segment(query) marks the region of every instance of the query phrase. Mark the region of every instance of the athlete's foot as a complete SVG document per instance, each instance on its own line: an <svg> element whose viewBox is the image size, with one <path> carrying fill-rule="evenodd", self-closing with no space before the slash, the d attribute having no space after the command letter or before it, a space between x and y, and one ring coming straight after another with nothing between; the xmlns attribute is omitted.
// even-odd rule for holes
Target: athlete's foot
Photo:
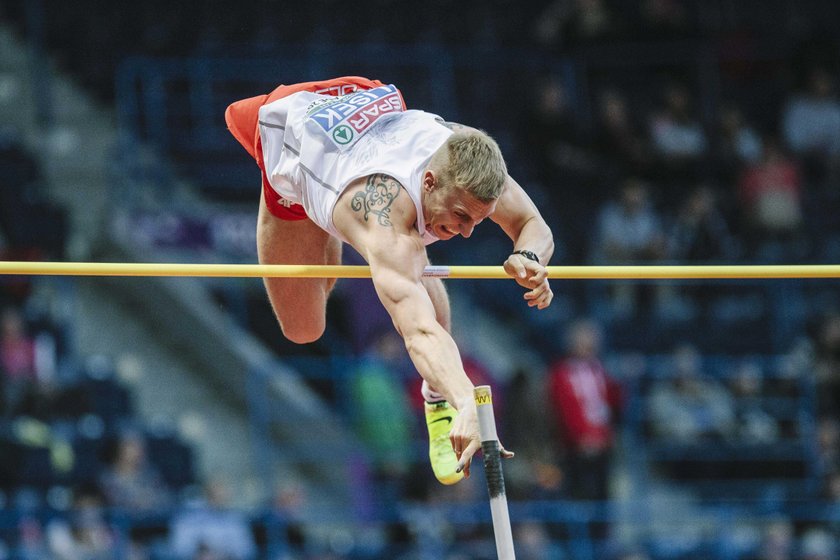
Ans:
<svg viewBox="0 0 840 560"><path fill-rule="evenodd" d="M429 433L429 455L432 468L436 477L442 484L449 485L454 484L461 480L464 476L463 472L456 472L458 461L450 441L449 436L452 423L458 413L447 401L436 403L425 403L425 414L427 426Z"/></svg>

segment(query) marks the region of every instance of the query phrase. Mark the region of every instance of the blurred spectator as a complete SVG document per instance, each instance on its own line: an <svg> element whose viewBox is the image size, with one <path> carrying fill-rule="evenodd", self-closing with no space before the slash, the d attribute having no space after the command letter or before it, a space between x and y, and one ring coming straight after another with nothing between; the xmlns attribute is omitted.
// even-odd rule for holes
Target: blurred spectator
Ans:
<svg viewBox="0 0 840 560"><path fill-rule="evenodd" d="M13 559L18 560L42 560L48 557L48 552L42 524L36 512L25 512L18 521L17 530L19 538Z"/></svg>
<svg viewBox="0 0 840 560"><path fill-rule="evenodd" d="M765 529L757 560L793 560L794 556L794 531L792 523L786 519L780 519L770 523Z"/></svg>
<svg viewBox="0 0 840 560"><path fill-rule="evenodd" d="M672 84L665 88L663 109L651 118L650 127L653 144L656 149L664 159L666 163L679 164L696 161L706 154L708 147L708 141L703 127L693 114L691 96L686 86L679 84Z"/></svg>
<svg viewBox="0 0 840 560"><path fill-rule="evenodd" d="M782 120L785 141L793 152L804 157L833 158L840 156L840 102L834 92L834 78L825 68L817 68L811 71L804 91L794 95L789 99L784 109Z"/></svg>
<svg viewBox="0 0 840 560"><path fill-rule="evenodd" d="M641 550L635 550L620 554L617 556L617 560L651 560L651 557L645 551Z"/></svg>
<svg viewBox="0 0 840 560"><path fill-rule="evenodd" d="M0 227L12 248L29 252L39 260L47 256L60 260L67 237L67 224L66 213L62 208L47 200L42 188L42 173L34 153L30 152L16 134L9 134L0 129Z"/></svg>
<svg viewBox="0 0 840 560"><path fill-rule="evenodd" d="M680 262L711 262L732 260L735 256L735 241L723 216L718 207L716 194L709 186L701 185L691 191L681 207L668 237L668 258Z"/></svg>
<svg viewBox="0 0 840 560"><path fill-rule="evenodd" d="M275 486L271 502L268 506L268 512L264 518L269 532L276 540L274 546L280 550L269 551L271 560L286 560L297 557L287 555L292 549L300 549L305 546L307 535L307 530L305 522L305 513L308 503L306 491L303 485L293 477L286 475Z"/></svg>
<svg viewBox="0 0 840 560"><path fill-rule="evenodd" d="M256 554L256 548L248 519L243 513L231 509L229 505L229 488L219 479L208 482L205 486L205 494L203 499L187 504L185 508L172 518L170 533L172 553L185 560L243 560L254 558Z"/></svg>
<svg viewBox="0 0 840 560"><path fill-rule="evenodd" d="M641 30L645 37L658 40L684 38L689 27L685 4L677 0L646 0L640 2Z"/></svg>
<svg viewBox="0 0 840 560"><path fill-rule="evenodd" d="M562 478L562 471L556 466L559 461L559 450L557 430L551 430L545 420L550 414L550 404L540 375L537 382L524 366L515 371L504 392L507 406L501 418L503 422L502 431L506 440L514 442L517 460L508 462L504 465L508 495L515 499L558 497Z"/></svg>
<svg viewBox="0 0 840 560"><path fill-rule="evenodd" d="M116 536L105 518L102 498L96 492L80 489L75 492L72 506L66 518L58 517L49 522L46 528L48 548L57 560L106 560L114 557L116 545Z"/></svg>
<svg viewBox="0 0 840 560"><path fill-rule="evenodd" d="M811 529L803 535L801 542L801 551L800 558L803 560L834 560L836 557L834 539L830 533L823 529Z"/></svg>
<svg viewBox="0 0 840 560"><path fill-rule="evenodd" d="M718 382L704 375L701 369L701 356L693 345L685 344L676 348L673 354L672 370L666 379L658 380L651 389L648 404L652 430L655 436L675 443L694 444L704 440L717 441L731 438L735 428L735 408L732 397Z"/></svg>
<svg viewBox="0 0 840 560"><path fill-rule="evenodd" d="M147 459L145 441L142 435L136 432L126 432L116 443L115 455L112 462L100 475L100 486L109 506L126 509L131 513L148 513L168 507L173 502L171 493L165 485L159 472Z"/></svg>
<svg viewBox="0 0 840 560"><path fill-rule="evenodd" d="M492 534L479 525L459 523L453 519L450 508L469 507L478 500L486 499L486 491L480 484L460 483L447 487L434 481L428 488L427 496L421 501L402 511L401 515L416 546L417 558L433 558L441 555L441 551L449 551L442 557L454 559L484 558L493 552Z"/></svg>
<svg viewBox="0 0 840 560"><path fill-rule="evenodd" d="M719 128L717 140L717 164L720 168L721 179L727 182L736 180L744 165L756 163L761 157L763 150L763 143L761 138L754 128L745 120L742 110L734 104L728 104L721 108L719 119Z"/></svg>
<svg viewBox="0 0 840 560"><path fill-rule="evenodd" d="M663 258L666 254L665 236L661 221L649 201L649 193L647 185L637 179L628 179L622 186L619 199L605 204L600 211L592 254L592 260L597 264L641 264L654 262ZM637 311L637 285L630 282L616 282L611 285L614 311L616 315L623 317L631 316Z"/></svg>
<svg viewBox="0 0 840 560"><path fill-rule="evenodd" d="M816 431L817 442L817 466L820 472L829 473L840 468L840 423L835 417L823 417L818 420Z"/></svg>
<svg viewBox="0 0 840 560"><path fill-rule="evenodd" d="M665 240L660 218L654 210L649 200L649 187L637 179L628 179L621 187L619 200L606 203L600 213L594 255L595 262L614 264L626 264L648 262L665 257Z"/></svg>
<svg viewBox="0 0 840 560"><path fill-rule="evenodd" d="M353 421L361 440L366 444L379 471L393 475L405 472L411 451L410 444L414 420L407 396L404 380L400 378L399 371L395 371L388 365L399 361L406 352L401 338L393 329L389 329L376 339L350 378L353 407Z"/></svg>
<svg viewBox="0 0 840 560"><path fill-rule="evenodd" d="M832 504L840 504L840 471L834 470L827 474L824 478L822 492L822 497L828 502Z"/></svg>
<svg viewBox="0 0 840 560"><path fill-rule="evenodd" d="M582 132L569 97L569 93L560 79L552 74L538 79L533 91L534 101L528 104L522 122L521 135L527 146L527 152L535 165L538 179L550 188L556 189L565 185L568 180L582 180L597 172L597 164L591 154L586 150Z"/></svg>
<svg viewBox="0 0 840 560"><path fill-rule="evenodd" d="M607 4L606 0L554 0L539 14L534 32L537 39L542 45L562 49L577 45L597 42L617 35L624 27L620 20Z"/></svg>
<svg viewBox="0 0 840 560"><path fill-rule="evenodd" d="M521 560L542 560L559 558L563 558L562 553L562 549L552 541L544 524L536 522L524 522L516 525L514 529L514 541L516 544L516 551L517 557Z"/></svg>
<svg viewBox="0 0 840 560"><path fill-rule="evenodd" d="M645 176L652 164L652 154L646 138L630 117L626 99L618 90L610 89L603 92L598 101L598 118L595 141L595 147L599 154L610 167L616 166L617 175L624 176L628 174L639 176Z"/></svg>
<svg viewBox="0 0 840 560"><path fill-rule="evenodd" d="M759 366L750 362L743 362L732 375L730 386L735 405L736 436L739 441L752 444L768 444L777 441L780 435L780 429L777 421L765 405L763 391L763 379L762 372Z"/></svg>
<svg viewBox="0 0 840 560"><path fill-rule="evenodd" d="M823 415L840 416L840 313L830 313L819 322L814 339L814 368L816 377L819 413Z"/></svg>
<svg viewBox="0 0 840 560"><path fill-rule="evenodd" d="M76 420L92 410L89 393L85 392L83 387L79 385L66 385L59 383L54 379L43 380L24 394L14 413L20 415L31 417L44 422L51 422L61 420Z"/></svg>
<svg viewBox="0 0 840 560"><path fill-rule="evenodd" d="M28 391L35 387L37 383L35 356L35 342L26 332L23 319L17 310L8 307L0 317L0 370L2 370L2 385L4 400L3 405L7 414L11 414L16 410Z"/></svg>
<svg viewBox="0 0 840 560"><path fill-rule="evenodd" d="M615 440L615 427L621 407L621 391L618 385L607 373L600 359L601 343L601 332L597 324L587 320L575 321L569 328L567 336L568 354L551 366L548 379L551 404L559 428L564 448L567 487L572 498L583 500L604 500L608 498L608 489L610 461Z"/></svg>
<svg viewBox="0 0 840 560"><path fill-rule="evenodd" d="M778 142L771 138L766 140L761 160L747 167L738 185L738 192L744 217L749 227L754 242L772 236L785 236L796 232L802 224L802 205L801 180L796 163L786 156Z"/></svg>
<svg viewBox="0 0 840 560"><path fill-rule="evenodd" d="M65 400L61 398L62 389L55 383L54 375L55 357L55 345L50 336L43 334L34 339L27 334L23 319L15 308L7 308L0 317L0 398L1 413L13 420L11 433L6 436L23 447L17 449L20 454L7 452L6 463L13 463L37 449L48 449L50 453L50 466L32 467L19 474L43 481L53 474L66 474L73 466L73 452L68 442L48 422L64 411L62 404Z"/></svg>

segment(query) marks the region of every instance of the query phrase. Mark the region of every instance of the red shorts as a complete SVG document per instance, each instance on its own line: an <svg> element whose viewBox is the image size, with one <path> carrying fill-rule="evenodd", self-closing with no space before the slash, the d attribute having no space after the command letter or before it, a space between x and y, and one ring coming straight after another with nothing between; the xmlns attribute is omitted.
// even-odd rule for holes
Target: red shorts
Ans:
<svg viewBox="0 0 840 560"><path fill-rule="evenodd" d="M267 208L275 217L290 221L307 219L303 206L285 200L271 188L266 174L261 147L261 142L258 125L258 112L260 107L294 93L305 91L328 95L339 96L357 91L370 89L384 85L382 82L361 77L349 76L321 81L279 86L269 94L249 98L232 103L226 108L225 121L230 132L257 162L262 174L262 187Z"/></svg>

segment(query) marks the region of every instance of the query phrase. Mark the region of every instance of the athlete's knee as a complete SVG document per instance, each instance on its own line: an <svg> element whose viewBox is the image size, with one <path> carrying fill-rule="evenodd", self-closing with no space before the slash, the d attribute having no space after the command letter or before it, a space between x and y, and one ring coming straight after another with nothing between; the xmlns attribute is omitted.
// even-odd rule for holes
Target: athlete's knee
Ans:
<svg viewBox="0 0 840 560"><path fill-rule="evenodd" d="M314 342L321 338L325 331L325 321L282 321L281 319L280 324L284 337L290 341L297 344L306 344Z"/></svg>

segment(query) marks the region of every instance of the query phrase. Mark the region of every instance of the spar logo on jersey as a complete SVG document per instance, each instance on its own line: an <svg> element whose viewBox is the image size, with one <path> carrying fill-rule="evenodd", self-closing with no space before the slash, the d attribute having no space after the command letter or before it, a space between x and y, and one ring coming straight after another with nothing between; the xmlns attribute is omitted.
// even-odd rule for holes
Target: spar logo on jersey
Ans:
<svg viewBox="0 0 840 560"><path fill-rule="evenodd" d="M400 93L394 85L385 85L370 90L357 92L334 99L325 100L310 108L307 115L307 119L316 123L338 147L345 148L351 145L369 129L378 119L387 114L403 111L403 101Z"/></svg>

